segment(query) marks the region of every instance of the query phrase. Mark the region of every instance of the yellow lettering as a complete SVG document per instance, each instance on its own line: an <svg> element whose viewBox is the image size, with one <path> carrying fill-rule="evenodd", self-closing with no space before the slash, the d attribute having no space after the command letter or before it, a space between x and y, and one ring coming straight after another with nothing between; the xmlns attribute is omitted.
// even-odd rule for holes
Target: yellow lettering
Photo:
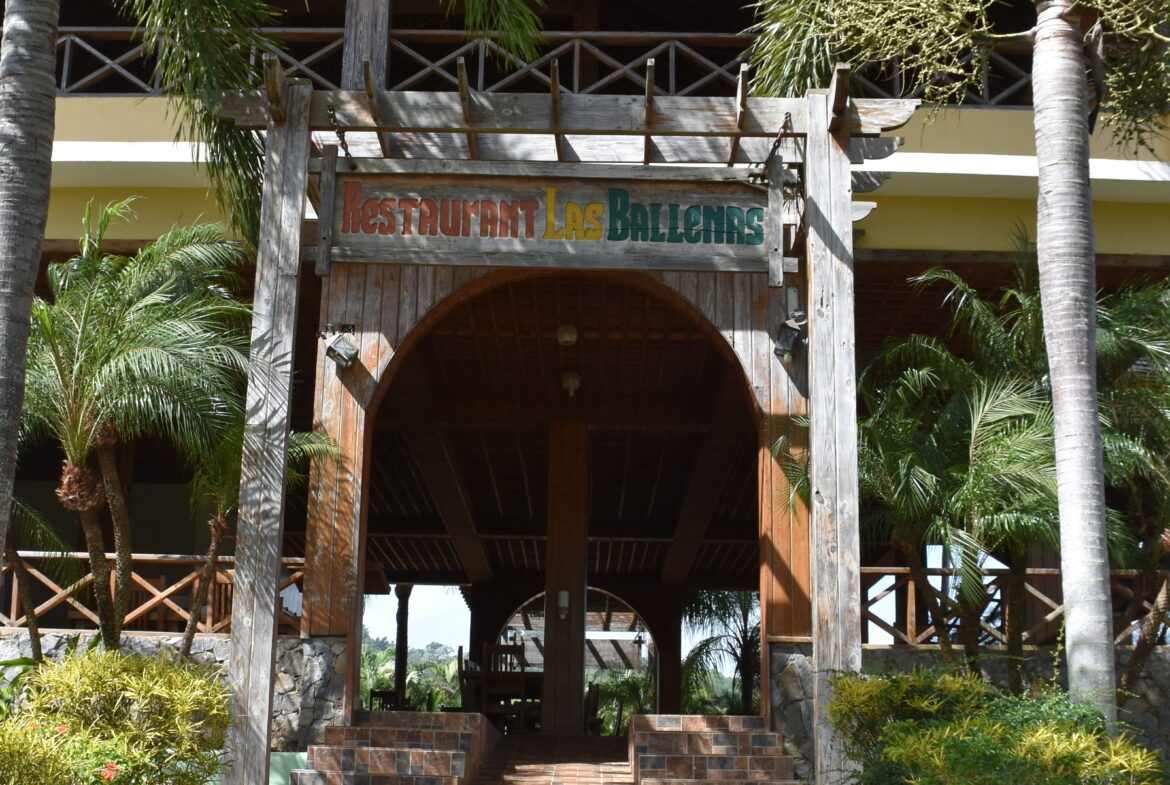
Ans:
<svg viewBox="0 0 1170 785"><path fill-rule="evenodd" d="M546 212L545 231L543 235L543 239L550 240L556 240L563 239L565 235L564 230L556 225L556 187L546 187Z"/></svg>
<svg viewBox="0 0 1170 785"><path fill-rule="evenodd" d="M567 239L577 240L584 239L583 212L581 206L577 203L571 201L566 203L565 212L565 235Z"/></svg>
<svg viewBox="0 0 1170 785"><path fill-rule="evenodd" d="M584 212L585 221L588 225L584 233L584 238L588 240L595 241L600 240L602 236L602 218L604 210L604 205L600 202L594 202L586 205Z"/></svg>

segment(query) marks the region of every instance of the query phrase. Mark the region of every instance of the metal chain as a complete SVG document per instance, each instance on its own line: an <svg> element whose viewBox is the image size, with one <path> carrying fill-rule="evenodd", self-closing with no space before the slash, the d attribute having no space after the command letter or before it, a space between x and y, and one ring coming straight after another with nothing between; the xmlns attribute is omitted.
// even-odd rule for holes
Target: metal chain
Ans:
<svg viewBox="0 0 1170 785"><path fill-rule="evenodd" d="M790 112L786 112L784 119L778 130L768 154L763 162L759 164L760 170L749 175L749 179L757 181L761 183L769 183L768 178L767 171L773 159L779 150L781 143L786 131L792 131L792 116Z"/></svg>
<svg viewBox="0 0 1170 785"><path fill-rule="evenodd" d="M341 128L336 116L335 106L332 104L327 105L327 113L334 131L338 139L339 145L343 153L351 171L357 170L357 165L349 149L347 141L345 137L345 131Z"/></svg>

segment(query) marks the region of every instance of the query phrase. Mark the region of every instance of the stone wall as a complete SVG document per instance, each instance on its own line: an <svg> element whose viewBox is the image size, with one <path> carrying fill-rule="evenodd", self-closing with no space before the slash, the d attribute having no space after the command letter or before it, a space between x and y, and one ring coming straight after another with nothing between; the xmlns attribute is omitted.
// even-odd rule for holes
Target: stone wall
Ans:
<svg viewBox="0 0 1170 785"><path fill-rule="evenodd" d="M771 673L769 698L772 709L773 729L782 733L785 753L797 759L798 775L810 770L812 757L812 663L809 645L774 645L770 647ZM1140 743L1160 752L1164 760L1170 761L1170 647L1160 647L1154 651L1142 677L1133 691L1119 706L1119 718L1131 726L1131 732ZM863 669L868 670L909 670L916 666L927 667L941 662L937 647L866 646L863 651ZM1051 682L1057 659L1053 647L1030 648L1025 668L1028 683ZM987 654L981 667L986 678L1002 687L1008 682L1005 658ZM1130 655L1129 650L1119 650L1117 666L1119 674ZM1062 662L1058 666L1058 678L1062 687L1067 687Z"/></svg>
<svg viewBox="0 0 1170 785"><path fill-rule="evenodd" d="M288 636L278 638L273 710L273 749L281 751L304 750L311 744L321 744L324 739L324 728L340 720L345 682L346 646L344 637L322 637L306 639ZM225 672L231 650L231 641L228 635L199 635L193 643L192 657L194 661L216 667ZM151 656L165 652L177 652L182 636L153 633L125 633L123 639L125 652ZM42 649L47 659L59 658L67 651L70 639L79 639L78 646L84 648L95 635L91 632L48 632L42 635ZM2 629L0 633L0 660L31 656L28 634L24 629ZM5 683L14 672L10 670L2 676Z"/></svg>

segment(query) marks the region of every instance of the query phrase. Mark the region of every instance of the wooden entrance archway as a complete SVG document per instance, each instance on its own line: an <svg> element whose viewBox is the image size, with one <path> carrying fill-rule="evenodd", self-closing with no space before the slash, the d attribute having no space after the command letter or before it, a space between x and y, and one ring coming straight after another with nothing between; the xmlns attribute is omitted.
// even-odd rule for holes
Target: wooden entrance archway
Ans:
<svg viewBox="0 0 1170 785"><path fill-rule="evenodd" d="M815 660L814 706L824 706L828 673L860 666L852 245L851 159L888 155L897 147L859 140L906 123L916 102L850 100L847 69L840 69L829 90L789 99L749 99L745 74L736 99L562 95L555 79L549 96L399 93L380 90L368 72L365 91L313 91L308 84L288 81L271 66L264 93L226 97L223 113L242 127L268 130L268 149L262 209L237 548L237 583L230 671L237 716L232 738L236 764L225 781L232 785L266 781L275 642L276 594L284 511L283 460L287 443L292 344L306 192L317 194L318 245L305 254L328 282L329 298L346 312L400 303L394 335L403 338L418 315L421 287L403 297L403 282L428 265L637 269L660 277L726 333L761 415L758 468L764 645L811 641ZM311 610L305 633L332 631L354 616L361 556L352 553L361 532L360 473L345 463L340 471L318 470L309 503L331 523L347 568L326 578L310 556L307 603L325 610ZM767 449L803 405L782 362L772 352L782 318L803 302L809 312L808 386L811 511L792 511L782 474ZM377 334L359 338L358 361L348 371L319 370L317 405L355 455L366 445L365 411L397 346ZM437 231L440 199L455 203L442 178L478 177L482 195L510 177L507 195L461 199L462 210L498 198L494 209L478 215L479 238L460 246L432 247L417 238ZM320 164L309 161L310 133L337 131L368 134L376 157L338 161L337 147L325 146ZM418 235L395 249L393 258L414 271L385 297L387 269L362 269L378 236ZM363 195L381 177L405 177L417 188L436 186L426 227L420 200ZM817 715L815 736L818 780L837 777L845 764L825 716ZM546 185L544 204L523 194L550 179L584 182L575 215L554 213L555 187ZM784 196L790 162L802 169L803 198L795 210ZM739 162L758 164L768 187L754 187ZM609 234L592 235L594 218L600 231L607 202L594 200L608 186ZM572 239L606 240L608 247L572 248ZM798 232L805 237L802 265L792 239ZM697 275L728 283L700 288ZM537 219L546 231L529 249ZM784 217L802 216L790 233ZM351 269L342 295L341 268ZM647 190L633 210L635 188ZM807 582L795 579L807 560ZM449 220L444 235L461 234ZM430 160L390 160L394 154Z"/></svg>

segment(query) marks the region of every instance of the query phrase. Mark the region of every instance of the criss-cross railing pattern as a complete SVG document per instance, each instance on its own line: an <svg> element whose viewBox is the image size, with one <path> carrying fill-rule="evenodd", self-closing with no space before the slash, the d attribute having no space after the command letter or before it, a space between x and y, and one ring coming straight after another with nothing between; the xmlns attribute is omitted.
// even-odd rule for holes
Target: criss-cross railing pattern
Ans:
<svg viewBox="0 0 1170 785"><path fill-rule="evenodd" d="M551 64L558 62L562 90L575 93L645 94L646 61L655 60L655 93L662 95L734 95L740 66L746 61L752 36L722 33L688 34L644 32L546 32L536 57L528 62L504 51L493 38L471 38L459 30L401 30L391 31L387 88L394 90L442 90L458 88L457 59L464 58L470 88L482 92L547 91L552 79ZM94 94L156 95L165 91L153 78L139 34L133 27L63 27L58 38L58 90L61 95ZM343 28L265 28L264 33L281 44L274 52L292 77L308 78L318 89L337 89L341 69ZM1027 49L1001 47L991 50L982 66L981 89L967 93L967 102L976 105L1027 105L1031 98ZM900 96L905 76L898 65L879 74L871 65L856 69L853 83L865 96L881 98Z"/></svg>
<svg viewBox="0 0 1170 785"><path fill-rule="evenodd" d="M135 554L130 576L131 603L123 624L125 629L165 632L179 632L185 629L206 560L196 556ZM21 550L19 555L30 579L28 587L39 625L45 628L96 629L98 617L90 588L94 577L88 571L88 553L53 554ZM204 604L197 610L197 633L229 633L231 629L231 609L235 581L234 558L224 557L219 560ZM0 610L0 625L8 627L26 627L28 622L20 601L19 580L10 564L4 568L4 595ZM304 574L304 558L282 558L283 575L278 591L301 585ZM299 616L284 606L280 620L281 631L295 633L299 630ZM72 570L53 570L50 562L64 560L75 563ZM63 584L53 577L53 573L66 573L78 577ZM114 555L107 554L112 573Z"/></svg>
<svg viewBox="0 0 1170 785"><path fill-rule="evenodd" d="M869 638L877 638L876 632L885 633L895 645L917 645L938 643L939 624L927 614L927 592L944 612L942 623L952 640L956 640L956 628L960 621L960 612L954 590L954 570L940 568L926 569L926 583L916 579L907 567L866 566L861 568L863 591L863 625ZM1132 644L1152 606L1155 593L1170 572L1162 572L1153 576L1134 570L1112 570L1111 585L1115 608L1114 619L1115 644ZM1064 606L1060 598L1060 570L1051 568L1032 568L1027 571L1024 589L1027 595L1026 624L1022 640L1027 644L1053 643L1063 620ZM1007 640L1004 618L1009 599L1008 569L986 569L984 573L985 603L979 614L980 639L983 644L1005 644ZM1170 617L1163 614L1160 623L1170 629Z"/></svg>

